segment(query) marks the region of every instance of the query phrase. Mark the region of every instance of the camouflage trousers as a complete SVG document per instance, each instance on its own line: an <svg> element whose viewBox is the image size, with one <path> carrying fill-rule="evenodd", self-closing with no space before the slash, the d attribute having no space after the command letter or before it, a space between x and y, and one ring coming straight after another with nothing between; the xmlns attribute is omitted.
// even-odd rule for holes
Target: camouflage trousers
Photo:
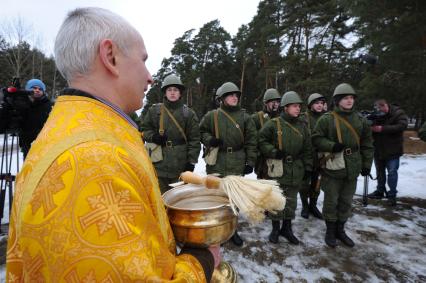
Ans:
<svg viewBox="0 0 426 283"><path fill-rule="evenodd" d="M297 207L297 195L299 191L299 186L294 186L280 185L281 189L283 189L283 194L286 198L286 204L284 210L280 211L276 214L268 213L268 217L272 220L277 220L277 221L285 219L294 219L295 217L295 211Z"/></svg>
<svg viewBox="0 0 426 283"><path fill-rule="evenodd" d="M338 221L344 222L351 216L352 210L352 202L354 194L356 190L357 179L340 179L332 178L328 176L322 176L322 189L324 192L323 215L325 220L333 222Z"/></svg>

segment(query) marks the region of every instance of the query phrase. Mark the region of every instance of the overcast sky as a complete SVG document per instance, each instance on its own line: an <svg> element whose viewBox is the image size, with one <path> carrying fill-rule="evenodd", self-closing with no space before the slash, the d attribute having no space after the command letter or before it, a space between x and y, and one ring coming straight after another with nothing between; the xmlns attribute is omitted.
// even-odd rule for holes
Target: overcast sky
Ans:
<svg viewBox="0 0 426 283"><path fill-rule="evenodd" d="M1 0L0 22L3 26L6 21L12 21L19 17L23 18L26 25L31 28L36 37L36 45L47 54L52 53L55 36L68 11L78 7L95 6L108 9L126 18L142 34L149 54L148 67L153 75L160 68L162 59L169 56L175 39L182 36L184 32L190 29L198 29L208 22L216 19L220 21L222 27L233 36L237 33L239 27L250 22L256 13L259 0L182 0L178 1L168 0L154 0L150 1L140 0L93 0L89 1L75 0L58 0L54 1L40 0Z"/></svg>

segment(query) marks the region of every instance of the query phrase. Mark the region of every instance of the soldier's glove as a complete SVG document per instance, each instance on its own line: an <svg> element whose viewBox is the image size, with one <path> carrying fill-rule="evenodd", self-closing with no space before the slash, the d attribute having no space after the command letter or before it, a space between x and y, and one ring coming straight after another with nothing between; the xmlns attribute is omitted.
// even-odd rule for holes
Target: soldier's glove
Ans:
<svg viewBox="0 0 426 283"><path fill-rule="evenodd" d="M163 134L165 135L160 135L159 133L155 133L152 137L152 142L159 145L165 146L167 141L167 135Z"/></svg>
<svg viewBox="0 0 426 283"><path fill-rule="evenodd" d="M362 168L361 173L362 176L369 176L370 174L370 169L366 168Z"/></svg>
<svg viewBox="0 0 426 283"><path fill-rule="evenodd" d="M185 166L185 171L193 171L195 167L195 165L190 163L187 163Z"/></svg>
<svg viewBox="0 0 426 283"><path fill-rule="evenodd" d="M223 140L220 139L215 137L212 137L210 140L209 144L211 145L209 146L215 147L222 146L223 144Z"/></svg>
<svg viewBox="0 0 426 283"><path fill-rule="evenodd" d="M343 150L345 147L345 145L337 142L337 143L334 144L332 150L333 153L335 153L343 151Z"/></svg>
<svg viewBox="0 0 426 283"><path fill-rule="evenodd" d="M251 174L253 171L253 167L249 165L245 165L244 172L243 171L244 175Z"/></svg>
<svg viewBox="0 0 426 283"><path fill-rule="evenodd" d="M285 157L285 153L281 150L277 150L275 157L277 159L283 159Z"/></svg>

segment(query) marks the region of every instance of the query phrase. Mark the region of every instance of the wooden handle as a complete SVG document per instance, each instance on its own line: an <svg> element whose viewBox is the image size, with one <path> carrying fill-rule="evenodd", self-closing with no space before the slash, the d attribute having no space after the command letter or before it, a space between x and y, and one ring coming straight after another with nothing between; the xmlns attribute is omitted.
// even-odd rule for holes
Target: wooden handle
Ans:
<svg viewBox="0 0 426 283"><path fill-rule="evenodd" d="M220 184L221 178L215 176L209 175L205 177L202 177L190 171L186 171L186 172L181 173L180 178L183 182L187 183L203 185L210 189L214 189L218 188Z"/></svg>
<svg viewBox="0 0 426 283"><path fill-rule="evenodd" d="M183 182L187 183L196 184L204 184L205 180L204 182L205 176L204 178L190 171L186 171L182 173L181 172L180 178Z"/></svg>
<svg viewBox="0 0 426 283"><path fill-rule="evenodd" d="M221 178L211 175L207 175L207 177L205 179L205 186L210 189L215 189L219 188L220 182L221 182Z"/></svg>

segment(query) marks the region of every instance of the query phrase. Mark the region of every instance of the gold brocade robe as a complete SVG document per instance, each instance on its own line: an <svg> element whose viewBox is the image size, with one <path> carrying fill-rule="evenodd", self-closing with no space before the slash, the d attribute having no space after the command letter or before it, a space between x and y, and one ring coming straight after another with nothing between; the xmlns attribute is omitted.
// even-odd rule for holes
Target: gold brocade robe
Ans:
<svg viewBox="0 0 426 283"><path fill-rule="evenodd" d="M165 281L180 282L205 282L205 276L201 264L191 255L176 256L175 242L163 203L153 167L145 151L139 132L110 107L90 98L78 96L61 96L57 100L48 120L33 145L16 181L16 188L11 216L7 255L6 282L161 282Z"/></svg>

